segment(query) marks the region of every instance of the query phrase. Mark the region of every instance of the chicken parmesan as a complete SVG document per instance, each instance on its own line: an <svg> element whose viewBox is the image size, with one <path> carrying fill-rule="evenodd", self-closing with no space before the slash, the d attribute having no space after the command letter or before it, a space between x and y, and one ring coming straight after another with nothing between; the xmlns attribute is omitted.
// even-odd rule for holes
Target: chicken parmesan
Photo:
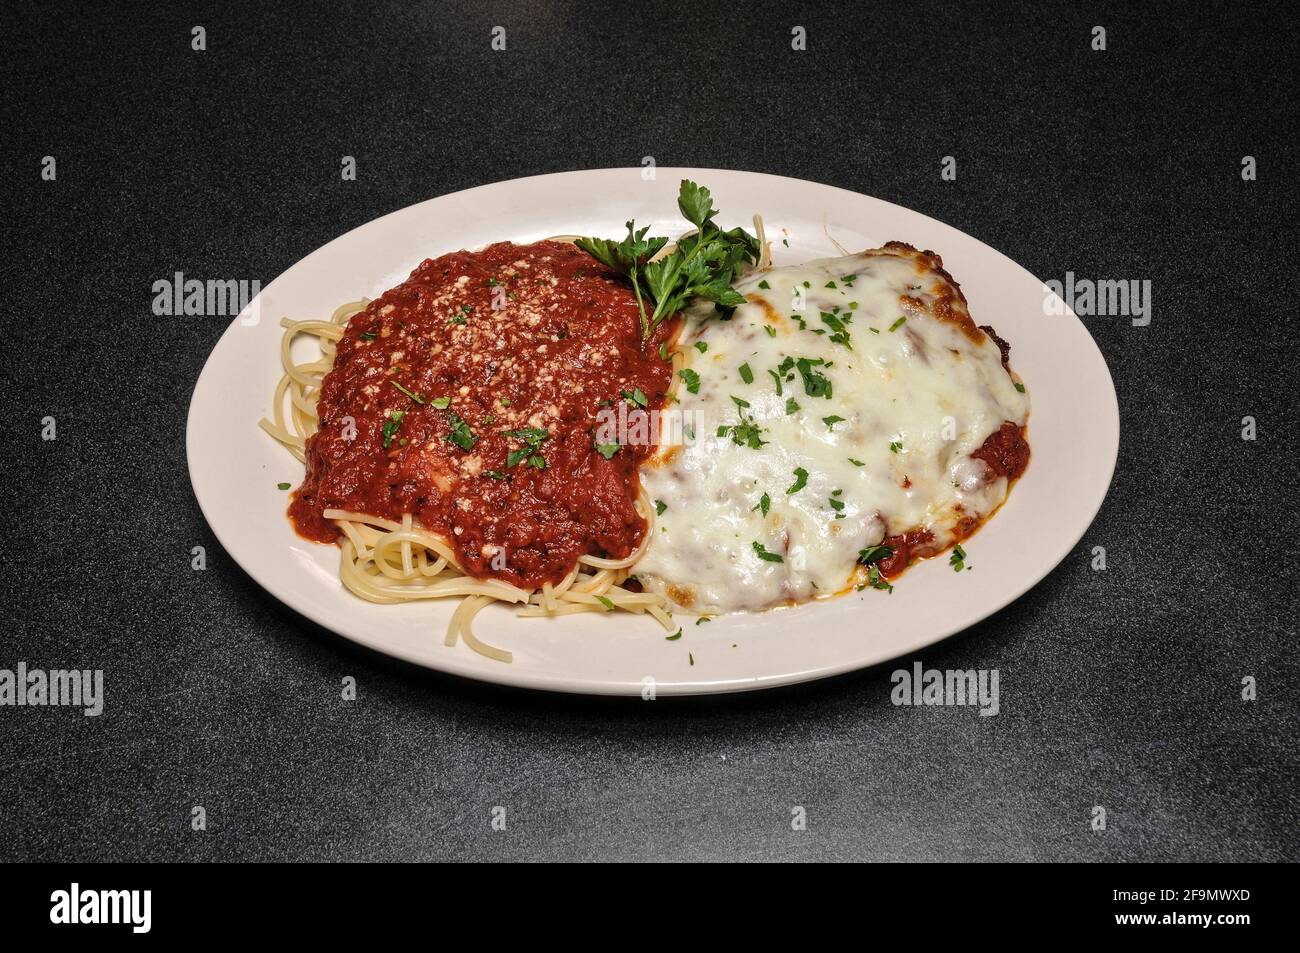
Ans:
<svg viewBox="0 0 1300 953"><path fill-rule="evenodd" d="M342 305L329 320L283 320L282 377L263 428L305 464L304 480L292 495L288 515L301 536L341 547L340 580L355 594L376 604L457 597L445 639L503 661L511 655L476 639L469 621L492 601L514 603L525 617L622 611L651 616L678 639L674 608L700 614L767 609L860 588L888 589L910 562L953 549L953 568L963 569L961 544L999 507L1029 461L1027 391L1010 369L1008 344L972 319L964 297L937 255L896 242L863 253L774 268L757 216L754 231L720 228L708 189L683 180L677 206L692 228L672 242L628 221L622 238L560 237L524 245L504 242L424 260L405 281L374 299Z"/></svg>
<svg viewBox="0 0 1300 953"><path fill-rule="evenodd" d="M880 249L756 273L734 285L747 300L726 319L687 317L678 348L690 358L679 395L683 417L706 422L685 446L663 448L642 471L647 491L660 505L659 532L634 571L643 586L696 613L754 610L800 602L869 584L882 589L914 559L942 552L970 535L1006 498L1010 483L1022 474L1030 453L1023 433L1030 407L1024 387L1009 370L1006 344L971 319L964 297L936 255L893 241Z"/></svg>

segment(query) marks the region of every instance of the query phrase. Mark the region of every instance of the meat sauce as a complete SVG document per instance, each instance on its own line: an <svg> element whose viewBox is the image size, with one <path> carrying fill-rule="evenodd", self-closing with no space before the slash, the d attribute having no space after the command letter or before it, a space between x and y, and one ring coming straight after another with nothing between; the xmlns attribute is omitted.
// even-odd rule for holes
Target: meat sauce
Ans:
<svg viewBox="0 0 1300 953"><path fill-rule="evenodd" d="M463 570L476 577L496 578L529 589L564 579L582 554L624 559L638 547L648 525L635 508L640 486L637 466L656 449L653 443L595 446L602 415L625 401L629 419L661 407L671 381L671 364L658 354L676 331L676 322L664 322L649 342L642 342L638 306L629 287L570 244L545 241L529 245L498 243L477 252L458 252L422 262L405 282L388 291L349 321L319 398L320 431L307 441L307 476L291 502L290 516L301 536L321 542L336 542L338 530L322 511L335 508L401 521L403 514L449 541Z"/></svg>

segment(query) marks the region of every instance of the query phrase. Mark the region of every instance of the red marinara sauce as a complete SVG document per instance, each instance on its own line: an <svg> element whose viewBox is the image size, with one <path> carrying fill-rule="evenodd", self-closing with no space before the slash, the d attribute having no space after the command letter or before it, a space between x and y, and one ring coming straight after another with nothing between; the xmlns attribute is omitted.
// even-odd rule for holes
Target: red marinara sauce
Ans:
<svg viewBox="0 0 1300 953"><path fill-rule="evenodd" d="M635 507L639 492L638 463L656 450L654 444L618 446L608 459L594 445L600 414L627 402L629 416L660 408L671 383L671 364L659 356L660 346L675 334L676 322L664 322L648 343L641 340L639 309L629 286L570 244L545 240L528 246L505 242L424 261L403 283L388 291L349 321L318 399L320 429L307 443L307 473L288 511L299 533L313 541L334 542L339 532L322 511L335 508L398 520L409 512L417 524L445 538L468 574L496 578L529 589L563 580L583 554L622 559L637 549L648 526Z"/></svg>

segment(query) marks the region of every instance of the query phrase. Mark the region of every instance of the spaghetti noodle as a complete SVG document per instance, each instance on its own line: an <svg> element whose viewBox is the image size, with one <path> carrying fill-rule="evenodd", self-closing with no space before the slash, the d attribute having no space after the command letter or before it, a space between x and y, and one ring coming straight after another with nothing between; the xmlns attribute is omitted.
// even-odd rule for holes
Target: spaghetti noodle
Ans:
<svg viewBox="0 0 1300 953"><path fill-rule="evenodd" d="M633 565L641 558L651 538L656 510L642 490L635 501L635 511L645 525L635 549L620 559L582 553L562 579L532 587L469 572L451 539L417 523L411 511L402 513L400 521L371 513L325 506L319 516L334 525L341 550L340 579L346 588L359 597L379 605L442 598L461 598L445 633L449 647L461 640L478 653L500 661L511 662L511 653L480 641L471 628L476 613L495 601L517 605L522 617L549 617L576 613L622 611L651 616L670 632L674 626L664 597L624 587ZM376 312L365 298L338 307L328 321L282 319L281 358L283 374L274 391L272 418L260 420L260 426L299 460L309 463L310 441L320 428L320 400L325 378L334 368L338 347L354 317ZM299 337L314 339L318 353L303 361L294 358L295 343ZM674 353L665 401L672 401L682 358ZM411 398L423 407L427 401L411 392Z"/></svg>

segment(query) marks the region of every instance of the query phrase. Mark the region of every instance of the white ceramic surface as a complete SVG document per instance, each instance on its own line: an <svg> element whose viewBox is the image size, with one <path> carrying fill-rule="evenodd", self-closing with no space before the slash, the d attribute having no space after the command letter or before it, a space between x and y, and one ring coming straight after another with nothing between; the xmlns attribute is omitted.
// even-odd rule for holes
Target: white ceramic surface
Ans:
<svg viewBox="0 0 1300 953"><path fill-rule="evenodd" d="M433 199L374 220L313 251L270 284L220 338L195 386L188 419L187 450L191 480L204 515L229 555L275 597L314 621L358 643L420 665L480 680L548 690L600 694L640 694L650 678L657 694L696 694L756 689L826 677L906 655L984 619L1031 588L1065 557L1090 525L1108 489L1118 453L1119 417L1113 382L1097 347L1077 316L1045 313L1046 286L1015 263L973 238L925 216L867 196L796 179L736 171L660 168L652 182L634 168L571 172L503 182ZM348 594L337 578L338 549L310 543L295 535L283 513L289 496L275 485L302 480L302 467L257 427L279 375L279 317L327 317L340 302L380 293L403 280L423 258L503 240L525 242L556 234L620 235L628 218L670 237L685 229L676 209L678 182L685 176L711 188L722 227L748 223L753 211L763 214L777 265L839 254L829 235L850 251L899 240L937 252L965 292L976 324L991 324L1012 346L1012 364L1030 389L1032 463L999 512L965 546L973 572L954 573L944 557L914 565L890 594L872 590L764 614L724 616L699 627L683 616L684 636L670 643L653 621L623 614L570 616L549 620L519 620L506 607L490 606L474 622L479 637L514 652L512 665L483 658L462 645L446 649L441 639L453 602L377 607Z"/></svg>

